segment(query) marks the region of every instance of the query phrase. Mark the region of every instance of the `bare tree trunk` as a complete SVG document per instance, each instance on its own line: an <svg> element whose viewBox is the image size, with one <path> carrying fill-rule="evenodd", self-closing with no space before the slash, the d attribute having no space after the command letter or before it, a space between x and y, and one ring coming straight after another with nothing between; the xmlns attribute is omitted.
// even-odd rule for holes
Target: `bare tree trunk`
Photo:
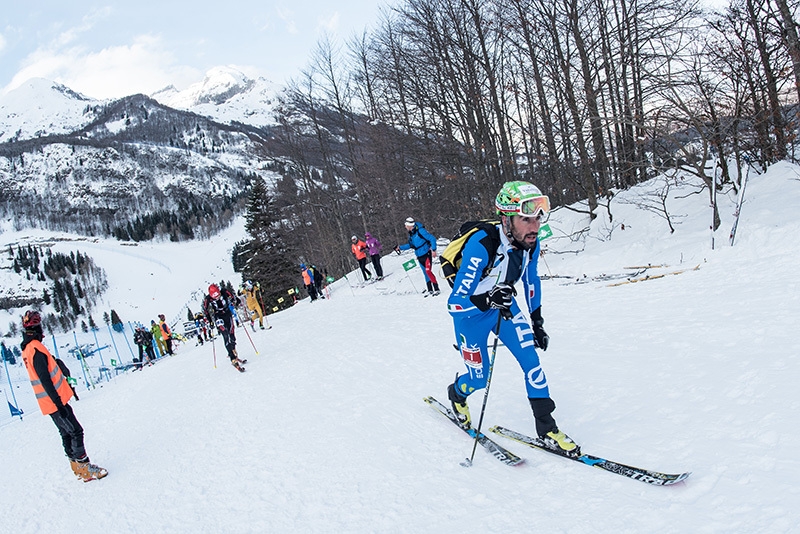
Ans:
<svg viewBox="0 0 800 534"><path fill-rule="evenodd" d="M798 99L800 103L800 42L798 38L797 24L794 20L789 6L787 0L775 0L781 15L787 50L791 58L795 84L795 89Z"/></svg>

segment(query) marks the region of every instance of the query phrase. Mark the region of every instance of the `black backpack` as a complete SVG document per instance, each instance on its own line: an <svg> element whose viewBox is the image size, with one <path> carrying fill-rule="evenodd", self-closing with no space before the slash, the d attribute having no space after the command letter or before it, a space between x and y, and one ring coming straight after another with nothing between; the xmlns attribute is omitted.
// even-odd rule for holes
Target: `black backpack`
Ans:
<svg viewBox="0 0 800 534"><path fill-rule="evenodd" d="M439 255L442 271L449 285L453 288L456 275L461 265L464 246L470 237L479 230L484 230L488 236L488 241L481 242L486 248L489 255L489 262L482 276L492 267L497 249L502 243L497 225L500 221L482 220L477 221L468 221L462 224L458 232L443 251Z"/></svg>

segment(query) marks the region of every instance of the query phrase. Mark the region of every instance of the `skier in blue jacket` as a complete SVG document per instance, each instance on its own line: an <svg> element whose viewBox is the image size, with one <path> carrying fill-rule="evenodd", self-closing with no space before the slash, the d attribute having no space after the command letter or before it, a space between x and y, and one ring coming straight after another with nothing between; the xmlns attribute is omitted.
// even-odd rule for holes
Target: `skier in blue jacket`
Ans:
<svg viewBox="0 0 800 534"><path fill-rule="evenodd" d="M435 296L440 294L438 282L432 271L433 262L436 252L436 238L428 231L424 227L421 223L415 221L412 217L408 217L405 222L405 227L408 232L408 242L395 247L395 251L399 254L401 250L408 250L413 248L419 264L423 272L425 278L427 289L425 296L431 295Z"/></svg>
<svg viewBox="0 0 800 534"><path fill-rule="evenodd" d="M560 449L571 455L580 455L579 447L558 428L552 414L555 408L536 348L547 350L549 337L544 330L541 309L541 283L537 270L540 248L538 232L550 209L549 199L529 182L506 182L496 197L495 206L501 221L498 225L480 228L464 244L460 268L455 277L453 290L448 300L448 309L454 321L456 340L467 370L448 387L448 397L462 426L469 427L471 420L466 400L470 394L486 387L490 365L487 355L487 341L492 330L517 360L524 374L526 391L534 416L537 434L550 447ZM522 278L525 298L530 315L531 324L515 300L515 285Z"/></svg>

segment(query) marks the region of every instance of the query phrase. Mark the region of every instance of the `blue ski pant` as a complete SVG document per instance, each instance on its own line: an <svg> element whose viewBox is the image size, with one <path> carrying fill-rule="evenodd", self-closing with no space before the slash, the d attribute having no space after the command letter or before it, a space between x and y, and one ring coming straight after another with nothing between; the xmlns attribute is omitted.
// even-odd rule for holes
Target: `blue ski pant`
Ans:
<svg viewBox="0 0 800 534"><path fill-rule="evenodd" d="M486 387L490 365L488 349L488 334L496 328L500 310L492 310L461 316L454 314L454 324L457 343L468 373L458 376L455 385L457 390L466 397L475 391ZM537 353L534 347L534 336L528 319L515 302L512 307L513 318L500 320L499 339L513 355L524 373L526 390L528 398L546 398L550 396L548 384Z"/></svg>

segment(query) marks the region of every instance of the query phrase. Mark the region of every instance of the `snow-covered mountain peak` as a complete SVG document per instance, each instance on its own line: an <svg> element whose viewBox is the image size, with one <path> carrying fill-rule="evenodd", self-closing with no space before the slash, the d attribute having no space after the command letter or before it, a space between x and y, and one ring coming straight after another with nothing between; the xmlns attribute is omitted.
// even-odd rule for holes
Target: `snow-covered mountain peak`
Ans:
<svg viewBox="0 0 800 534"><path fill-rule="evenodd" d="M92 120L93 116L90 110L92 105L98 103L56 82L42 78L33 78L0 97L0 142L71 132Z"/></svg>
<svg viewBox="0 0 800 534"><path fill-rule="evenodd" d="M207 116L223 123L240 122L256 126L267 126L275 123L272 114L273 103L277 88L272 82L260 77L254 79L249 77L239 69L231 66L218 66L209 70L202 81L190 85L187 89L180 91L171 86L163 89L151 95L154 99L167 106L188 111Z"/></svg>
<svg viewBox="0 0 800 534"><path fill-rule="evenodd" d="M205 78L200 82L193 84L183 91L179 91L170 97L168 102L163 102L171 107L179 109L189 109L198 105L207 103L222 104L234 96L247 90L252 86L253 81L240 71L232 67L219 66L213 68L207 72Z"/></svg>

